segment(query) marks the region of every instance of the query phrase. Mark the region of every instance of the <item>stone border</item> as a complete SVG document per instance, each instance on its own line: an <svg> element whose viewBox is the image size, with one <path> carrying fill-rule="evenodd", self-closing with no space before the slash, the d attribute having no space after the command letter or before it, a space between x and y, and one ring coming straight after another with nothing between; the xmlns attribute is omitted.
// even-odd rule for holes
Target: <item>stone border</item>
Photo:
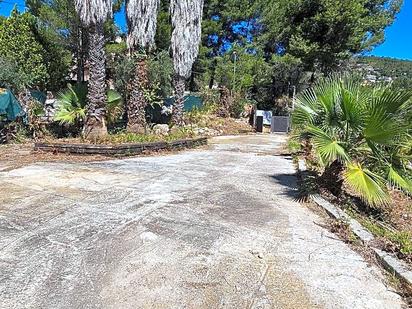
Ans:
<svg viewBox="0 0 412 309"><path fill-rule="evenodd" d="M207 145L207 138L198 138L194 139L177 140L170 142L161 142L143 143L129 144L111 145L89 144L70 144L48 143L35 143L34 150L39 151L66 153L92 155L107 155L111 156L116 155L134 155L141 154L145 151L175 150L189 148L193 148L198 146Z"/></svg>
<svg viewBox="0 0 412 309"><path fill-rule="evenodd" d="M319 195L314 195L310 197L313 202L323 209L334 219L346 221L354 234L366 245L372 249L380 265L393 274L399 279L408 285L412 290L412 271L410 271L405 263L392 254L385 252L370 245L370 244L375 238L372 233L361 225L358 221L351 217L341 209L329 202ZM306 163L303 159L299 159L298 164L298 170L301 174L307 171Z"/></svg>

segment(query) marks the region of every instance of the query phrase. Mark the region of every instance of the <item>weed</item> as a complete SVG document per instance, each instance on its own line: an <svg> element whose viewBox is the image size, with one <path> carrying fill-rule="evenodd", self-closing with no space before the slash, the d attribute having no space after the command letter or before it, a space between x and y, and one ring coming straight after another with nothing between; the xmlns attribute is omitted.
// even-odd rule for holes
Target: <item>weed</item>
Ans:
<svg viewBox="0 0 412 309"><path fill-rule="evenodd" d="M393 249L397 250L403 255L407 256L412 254L412 236L410 232L404 231L394 231L384 227L369 219L363 218L358 218L361 222L370 232L376 236L381 237L393 243L394 247Z"/></svg>

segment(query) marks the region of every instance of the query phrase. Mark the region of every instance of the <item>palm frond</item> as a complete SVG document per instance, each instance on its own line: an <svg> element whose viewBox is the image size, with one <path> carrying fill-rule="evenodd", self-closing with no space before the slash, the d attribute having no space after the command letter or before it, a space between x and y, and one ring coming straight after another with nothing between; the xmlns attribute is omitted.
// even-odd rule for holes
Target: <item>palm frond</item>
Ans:
<svg viewBox="0 0 412 309"><path fill-rule="evenodd" d="M172 29L171 47L173 56L174 70L175 74L182 77L187 78L190 76L193 64L198 56L201 37L201 26L203 10L204 0L172 0L170 4L170 13L172 21Z"/></svg>
<svg viewBox="0 0 412 309"><path fill-rule="evenodd" d="M75 0L74 2L76 10L78 14L80 19L85 26L89 26L93 24L104 23L108 17L112 15L112 0Z"/></svg>
<svg viewBox="0 0 412 309"><path fill-rule="evenodd" d="M412 193L412 181L409 179L400 175L400 173L395 170L391 165L389 168L387 177L391 185L402 190L403 190L408 193Z"/></svg>
<svg viewBox="0 0 412 309"><path fill-rule="evenodd" d="M54 118L62 124L74 124L80 122L84 120L86 116L86 108L87 86L84 84L77 84L74 86L68 83L68 88L65 90L60 92L57 97L57 101L58 105L57 112Z"/></svg>
<svg viewBox="0 0 412 309"><path fill-rule="evenodd" d="M295 127L299 127L308 125L309 124L313 124L316 116L317 116L317 113L314 108L313 108L309 105L304 103L298 102L296 105L295 109L292 116L292 122Z"/></svg>
<svg viewBox="0 0 412 309"><path fill-rule="evenodd" d="M113 90L108 90L107 95L107 108L106 106L107 114L107 122L112 123L119 119L122 114L123 114L124 108L123 100L120 94Z"/></svg>
<svg viewBox="0 0 412 309"><path fill-rule="evenodd" d="M337 116L336 113L337 113L336 104L338 97L340 85L340 80L334 77L328 77L323 80L319 81L316 86L316 94L318 102L322 105L324 112L325 110L326 117L332 125Z"/></svg>
<svg viewBox="0 0 412 309"><path fill-rule="evenodd" d="M359 163L352 163L348 164L346 170L344 174L344 178L347 185L351 188L368 204L376 206L386 204L389 198L383 179L378 175L368 170L363 168Z"/></svg>
<svg viewBox="0 0 412 309"><path fill-rule="evenodd" d="M352 128L357 129L361 127L364 119L363 114L361 109L362 105L360 102L361 99L359 94L355 89L350 90L343 88L340 89L339 103L340 109L342 113L342 120L346 121Z"/></svg>
<svg viewBox="0 0 412 309"><path fill-rule="evenodd" d="M363 132L363 134L368 142L371 142L379 144L395 144L398 140L399 134L403 132L401 128L401 124L396 122L399 120L395 118L388 114L386 110L381 107L376 107L368 111L368 114L365 120L365 126Z"/></svg>
<svg viewBox="0 0 412 309"><path fill-rule="evenodd" d="M154 41L157 25L157 17L160 0L126 0L126 13L128 29L127 44L129 49L134 49L135 47L150 48L154 45Z"/></svg>
<svg viewBox="0 0 412 309"><path fill-rule="evenodd" d="M387 88L383 88L383 91L377 93L374 97L372 103L374 107L383 108L388 113L397 113L402 110L403 107L408 103L412 96L412 91L402 91L394 90L390 88L386 87Z"/></svg>
<svg viewBox="0 0 412 309"><path fill-rule="evenodd" d="M313 137L313 143L315 147L315 150L318 154L321 160L324 165L328 165L332 163L337 160L342 161L340 162L345 162L349 161L349 156L345 149L337 139L330 134L317 127L313 126L309 126L308 131Z"/></svg>

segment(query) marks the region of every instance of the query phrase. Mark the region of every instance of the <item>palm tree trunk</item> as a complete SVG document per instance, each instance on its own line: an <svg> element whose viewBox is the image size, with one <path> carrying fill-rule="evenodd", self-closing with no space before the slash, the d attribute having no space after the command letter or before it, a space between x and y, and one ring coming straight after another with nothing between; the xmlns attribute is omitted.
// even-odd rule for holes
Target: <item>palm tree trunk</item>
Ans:
<svg viewBox="0 0 412 309"><path fill-rule="evenodd" d="M138 133L145 133L146 129L146 122L145 109L147 105L147 101L144 95L144 91L148 86L148 72L147 63L146 59L138 59L136 65L135 73L132 82L132 88L128 102L127 107L127 114L128 118L127 129L129 132Z"/></svg>
<svg viewBox="0 0 412 309"><path fill-rule="evenodd" d="M183 126L184 124L184 119L183 115L184 109L184 104L185 82L185 78L181 76L177 75L175 75L173 79L173 81L175 92L175 98L173 108L172 120L173 124L179 126Z"/></svg>
<svg viewBox="0 0 412 309"><path fill-rule="evenodd" d="M89 53L89 83L87 99L87 112L85 124L83 130L84 137L88 139L95 140L103 137L108 134L105 120L106 108L106 86L105 79L106 75L105 66L105 54L104 45L105 41L104 34L103 22L98 22L95 24L90 26L89 33L89 42L90 46Z"/></svg>
<svg viewBox="0 0 412 309"><path fill-rule="evenodd" d="M338 197L341 195L343 188L343 183L344 181L342 175L344 168L343 164L340 161L336 160L330 166L326 167L324 171L319 180L320 180L322 186L330 191L334 196Z"/></svg>

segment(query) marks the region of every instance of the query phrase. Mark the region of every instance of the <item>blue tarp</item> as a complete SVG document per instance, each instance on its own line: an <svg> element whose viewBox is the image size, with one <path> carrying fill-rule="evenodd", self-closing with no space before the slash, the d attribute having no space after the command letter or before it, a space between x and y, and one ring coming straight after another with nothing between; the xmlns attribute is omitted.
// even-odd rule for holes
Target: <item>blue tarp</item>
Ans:
<svg viewBox="0 0 412 309"><path fill-rule="evenodd" d="M5 116L8 121L12 121L16 120L17 117L21 117L24 116L24 111L23 111L21 106L17 99L10 90L6 89L0 89L0 115Z"/></svg>
<svg viewBox="0 0 412 309"><path fill-rule="evenodd" d="M199 109L203 106L203 102L201 97L196 96L192 95L187 95L189 96L185 96L184 109L185 112L189 112L193 110L194 109ZM173 105L174 101L174 97L170 97L165 99L165 106L168 106Z"/></svg>

